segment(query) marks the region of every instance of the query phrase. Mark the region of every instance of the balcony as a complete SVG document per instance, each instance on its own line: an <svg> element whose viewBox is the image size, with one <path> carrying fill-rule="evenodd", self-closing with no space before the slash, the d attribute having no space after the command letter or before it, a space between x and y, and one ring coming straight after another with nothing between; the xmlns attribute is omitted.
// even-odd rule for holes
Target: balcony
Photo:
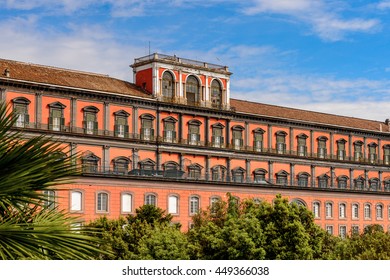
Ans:
<svg viewBox="0 0 390 280"><path fill-rule="evenodd" d="M78 134L93 137L108 137L110 140L117 139L121 141L152 143L164 143L174 145L181 145L189 148L195 146L201 148L209 148L221 150L234 150L241 153L260 154L270 156L279 156L297 158L306 158L312 160L337 161L349 164L390 165L390 155L384 155L382 159L378 158L377 154L369 154L367 158L364 158L363 153L357 152L351 156L347 156L345 151L338 151L334 154L328 154L326 148L319 148L316 153L309 153L306 146L297 147L297 150L287 150L285 143L278 143L277 148L271 148L263 147L261 142L253 142L253 146L244 146L244 139L232 139L231 143L225 143L224 137L212 137L210 142L200 141L200 134L188 134L186 138L178 139L175 131L169 132L162 131L163 136L156 136L154 129L149 128L145 129L140 129L141 134L135 133L127 133L126 130L122 131L108 130L94 129L88 132L84 127L67 126L65 125L61 126L61 131L50 130L48 124L28 122L22 127L13 126L16 129L22 129L31 131L35 130L40 133L48 133L56 135ZM95 128L96 124L92 127Z"/></svg>
<svg viewBox="0 0 390 280"><path fill-rule="evenodd" d="M84 169L83 176L90 176L105 177L109 178L113 177L117 178L130 179L159 180L167 181L192 182L229 185L243 185L253 187L289 188L298 189L311 189L335 191L343 191L371 193L386 193L390 194L390 187L384 184L379 184L373 187L365 186L358 187L349 185L349 182L339 188L335 179L332 185L330 179L327 184L319 183L317 179L314 185L311 180L301 180L295 179L291 181L290 177L284 178L259 180L252 177L248 178L244 175L233 177L235 176L225 176L214 178L211 173L207 175L202 174L194 176L190 172L186 172L182 170L151 170L135 169L131 170L126 173L120 172L110 169L103 170L100 168L92 168L88 169Z"/></svg>

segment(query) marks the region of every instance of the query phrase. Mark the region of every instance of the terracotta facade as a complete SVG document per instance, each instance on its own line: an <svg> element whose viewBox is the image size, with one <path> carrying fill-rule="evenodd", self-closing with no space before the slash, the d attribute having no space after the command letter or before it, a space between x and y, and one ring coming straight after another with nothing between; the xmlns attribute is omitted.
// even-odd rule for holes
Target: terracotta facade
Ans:
<svg viewBox="0 0 390 280"><path fill-rule="evenodd" d="M80 222L87 222L102 215L114 218L134 212L142 204L151 203L173 214L175 222L181 222L185 231L191 224L191 216L201 208L205 209L216 199L225 198L228 191L239 199L252 198L271 202L276 194L281 194L294 203L299 203L312 210L319 225L333 234L342 235L353 230L362 230L367 224L378 223L387 231L390 225L390 138L389 121L381 122L319 113L239 100L230 98L230 73L227 67L171 56L155 54L134 60L134 84L102 75L0 59L0 95L19 116L15 129L22 129L27 136L43 134L58 136L69 149L69 153L80 153L83 175L72 184L54 189L58 206L80 217Z"/></svg>

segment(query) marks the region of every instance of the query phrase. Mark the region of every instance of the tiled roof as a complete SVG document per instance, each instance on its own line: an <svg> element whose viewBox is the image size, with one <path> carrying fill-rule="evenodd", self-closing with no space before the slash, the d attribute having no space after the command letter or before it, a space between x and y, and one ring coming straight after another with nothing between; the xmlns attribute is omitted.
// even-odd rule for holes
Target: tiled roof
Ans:
<svg viewBox="0 0 390 280"><path fill-rule="evenodd" d="M383 122L336 115L329 114L297 109L278 106L259 103L235 99L230 99L230 105L236 109L236 112L239 112L264 116L309 122L314 123L332 125L344 127L368 130L373 131L378 131L389 132L389 126Z"/></svg>
<svg viewBox="0 0 390 280"><path fill-rule="evenodd" d="M9 80L19 80L38 83L83 89L90 90L107 92L124 94L133 96L146 97L151 97L149 94L130 82L124 81L104 75L92 73L59 68L20 62L10 60L0 59L0 77L5 78L5 69L9 69Z"/></svg>
<svg viewBox="0 0 390 280"><path fill-rule="evenodd" d="M14 61L10 60L0 59L0 77L4 79L25 81L29 82L40 83L56 86L61 86L89 90L123 94L127 95L147 98L151 98L151 95L137 86L129 82L110 77L105 75L59 68ZM259 103L235 99L231 99L231 106L236 108L237 113L238 112L276 118L280 118L329 125L353 128L381 132L389 132L389 126L382 122L343 116L322 113ZM8 79L4 73L6 69L10 70Z"/></svg>

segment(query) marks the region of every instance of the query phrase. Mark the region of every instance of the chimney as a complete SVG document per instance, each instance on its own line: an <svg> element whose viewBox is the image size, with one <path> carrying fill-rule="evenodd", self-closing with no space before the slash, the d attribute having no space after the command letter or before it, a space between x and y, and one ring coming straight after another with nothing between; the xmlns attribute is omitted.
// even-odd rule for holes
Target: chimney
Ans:
<svg viewBox="0 0 390 280"><path fill-rule="evenodd" d="M10 71L7 67L4 72L4 74L6 77L10 77Z"/></svg>

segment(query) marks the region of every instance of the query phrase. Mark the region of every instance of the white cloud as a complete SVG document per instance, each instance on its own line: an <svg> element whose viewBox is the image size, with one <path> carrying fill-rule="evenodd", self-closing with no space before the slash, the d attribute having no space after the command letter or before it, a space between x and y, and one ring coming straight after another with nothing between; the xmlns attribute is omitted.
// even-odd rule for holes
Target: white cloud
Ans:
<svg viewBox="0 0 390 280"><path fill-rule="evenodd" d="M108 30L98 26L78 26L68 33L62 33L57 30L46 30L37 26L35 17L19 18L6 21L0 22L0 28L2 31L2 40L0 40L1 56L3 58L79 70L95 72L105 74L125 80L132 80L132 72L128 64L133 63L133 58L145 55L145 51L141 48L130 45L121 44L115 41Z"/></svg>
<svg viewBox="0 0 390 280"><path fill-rule="evenodd" d="M388 0L384 0L386 1L382 1L378 3L377 7L382 10L384 10L390 8L390 1Z"/></svg>
<svg viewBox="0 0 390 280"><path fill-rule="evenodd" d="M387 106L390 104L387 100L390 93L390 81L384 80L354 79L339 79L332 77L324 77L312 75L295 75L286 72L272 73L272 75L259 73L253 78L240 79L232 81L232 97L259 102L309 110L369 119L383 120L390 117Z"/></svg>
<svg viewBox="0 0 390 280"><path fill-rule="evenodd" d="M348 32L374 32L380 25L380 21L376 19L368 19L358 18L346 19L341 17L340 12L336 10L335 7L322 0L315 1L309 0L251 0L244 10L244 12L249 15L254 15L262 13L269 13L285 15L289 16L297 20L305 23L311 26L313 32L314 32L322 39L330 41L335 41L343 39Z"/></svg>

